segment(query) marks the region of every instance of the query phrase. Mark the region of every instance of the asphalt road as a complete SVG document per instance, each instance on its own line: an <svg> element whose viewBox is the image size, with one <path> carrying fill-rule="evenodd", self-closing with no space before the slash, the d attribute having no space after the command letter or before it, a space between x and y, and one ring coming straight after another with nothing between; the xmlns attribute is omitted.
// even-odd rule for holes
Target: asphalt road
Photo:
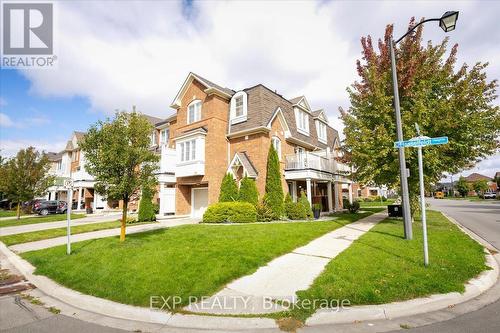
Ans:
<svg viewBox="0 0 500 333"><path fill-rule="evenodd" d="M500 201L482 202L473 202L462 200L430 199L431 208L441 211L450 216L500 250ZM404 330L405 332L424 333L496 333L500 332L500 300L493 303L477 311L471 312L447 321L408 330Z"/></svg>

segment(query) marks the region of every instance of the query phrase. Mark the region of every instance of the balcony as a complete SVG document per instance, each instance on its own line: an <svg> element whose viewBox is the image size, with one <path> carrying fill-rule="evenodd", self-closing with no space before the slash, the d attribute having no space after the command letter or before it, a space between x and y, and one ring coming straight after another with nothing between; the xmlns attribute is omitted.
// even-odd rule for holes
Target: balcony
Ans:
<svg viewBox="0 0 500 333"><path fill-rule="evenodd" d="M324 152L311 153L309 152L295 154L285 156L285 179L303 179L308 178L322 180L345 180L345 178L350 172L350 167L343 163L336 161L333 156L329 156Z"/></svg>
<svg viewBox="0 0 500 333"><path fill-rule="evenodd" d="M176 162L176 150L167 147L167 145L161 144L161 156L159 170L157 174L159 182L175 182Z"/></svg>

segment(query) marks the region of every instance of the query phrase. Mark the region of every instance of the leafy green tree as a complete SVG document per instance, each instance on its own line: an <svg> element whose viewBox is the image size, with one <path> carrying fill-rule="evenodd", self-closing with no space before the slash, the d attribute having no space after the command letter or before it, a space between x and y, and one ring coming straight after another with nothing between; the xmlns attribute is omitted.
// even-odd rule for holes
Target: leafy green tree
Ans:
<svg viewBox="0 0 500 333"><path fill-rule="evenodd" d="M221 186L219 197L219 202L226 202L237 201L239 196L238 187L235 180L231 174L227 173L224 177L222 181Z"/></svg>
<svg viewBox="0 0 500 333"><path fill-rule="evenodd" d="M456 66L458 46L454 45L448 54L447 50L448 38L436 45L422 43L423 24L415 32L398 44L396 52L399 89L404 139L408 139L417 135L414 124L419 123L422 134L432 137L445 135L449 137L449 144L424 148L424 172L427 183L435 183L446 173L453 174L474 164L479 160L495 152L500 134L500 107L493 104L496 98L497 80L488 81L485 71L487 63L477 63L469 67L468 65ZM345 148L351 155L352 163L356 170L356 180L365 183L371 182L393 186L399 184L399 172L398 151L392 147L397 137L393 104L393 91L389 50L389 41L394 28L390 25L386 28L384 38L378 41L376 50L370 36L361 39L362 49L362 60L357 61L357 72L360 78L347 89L351 104L348 110L340 109L342 119L345 125ZM410 170L409 185L411 194L418 192L418 172L417 149L406 149L407 164ZM413 26L416 22L412 19L409 24Z"/></svg>
<svg viewBox="0 0 500 333"><path fill-rule="evenodd" d="M151 221L155 221L156 219L155 209L154 205L152 201L154 195L154 191L151 188L151 186L143 186L140 200L138 216L138 222Z"/></svg>
<svg viewBox="0 0 500 333"><path fill-rule="evenodd" d="M20 150L16 156L2 163L0 167L0 191L9 199L17 203L17 219L20 219L20 210L22 202L31 200L38 196L43 195L54 182L54 177L48 174L50 167L50 163L46 155L35 150L34 146L29 148Z"/></svg>
<svg viewBox="0 0 500 333"><path fill-rule="evenodd" d="M256 206L258 205L258 192L255 181L252 179L245 176L241 181L239 192L239 201L246 202L248 202Z"/></svg>
<svg viewBox="0 0 500 333"><path fill-rule="evenodd" d="M302 208L305 213L306 217L310 219L311 218L313 217L313 213L311 207L311 203L308 201L306 193L303 191L302 191L298 202L302 207Z"/></svg>
<svg viewBox="0 0 500 333"><path fill-rule="evenodd" d="M484 180L479 180L473 183L473 188L476 193L478 196L484 194L489 188L488 183L487 181L483 179Z"/></svg>
<svg viewBox="0 0 500 333"><path fill-rule="evenodd" d="M464 177L460 177L456 184L456 188L462 197L466 197L468 193L470 190L470 184L466 181Z"/></svg>
<svg viewBox="0 0 500 333"><path fill-rule="evenodd" d="M121 226L120 241L124 241L127 217L128 204L131 197L136 194L142 186L153 186L156 182L155 172L160 158L150 148L150 134L154 129L146 117L134 110L130 113L124 112L116 112L114 119L99 121L91 126L84 138L79 145L85 155L85 168L95 179L95 190L100 194L108 198L116 200L123 200L123 205Z"/></svg>
<svg viewBox="0 0 500 333"><path fill-rule="evenodd" d="M279 219L283 216L284 210L283 202L284 200L284 195L282 186L281 175L279 160L278 155L272 144L270 146L268 154L266 179L264 200L264 204L268 206L272 212L274 219Z"/></svg>

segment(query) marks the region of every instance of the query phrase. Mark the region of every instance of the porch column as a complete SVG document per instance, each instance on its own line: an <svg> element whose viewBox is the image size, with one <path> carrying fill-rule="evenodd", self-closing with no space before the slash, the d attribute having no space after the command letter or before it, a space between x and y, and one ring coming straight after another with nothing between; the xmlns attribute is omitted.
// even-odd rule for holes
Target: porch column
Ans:
<svg viewBox="0 0 500 333"><path fill-rule="evenodd" d="M54 191L53 191L50 197L50 200L57 200L57 196L56 193L58 192Z"/></svg>
<svg viewBox="0 0 500 333"><path fill-rule="evenodd" d="M349 201L352 205L353 201L353 195L352 186L352 182L350 183L348 183L348 195Z"/></svg>
<svg viewBox="0 0 500 333"><path fill-rule="evenodd" d="M97 204L97 193L95 189L94 188L93 199L93 208L92 206L94 213L96 212Z"/></svg>
<svg viewBox="0 0 500 333"><path fill-rule="evenodd" d="M295 202L297 202L297 183L298 182L294 181L292 183L292 200Z"/></svg>
<svg viewBox="0 0 500 333"><path fill-rule="evenodd" d="M80 210L81 197L82 191L82 187L80 187L78 188L77 199L77 206L76 210Z"/></svg>
<svg viewBox="0 0 500 333"><path fill-rule="evenodd" d="M307 198L310 204L312 205L312 197L311 184L311 180L312 179L308 178L306 180L306 188Z"/></svg>
<svg viewBox="0 0 500 333"><path fill-rule="evenodd" d="M328 186L327 188L328 206L328 210L331 214L333 212L333 208L332 191L332 182L330 181L328 181L327 186Z"/></svg>
<svg viewBox="0 0 500 333"><path fill-rule="evenodd" d="M334 183L335 189L335 195L334 193L335 199L335 211L340 211L340 198L339 193L342 193L338 191L341 185L338 183Z"/></svg>
<svg viewBox="0 0 500 333"><path fill-rule="evenodd" d="M160 189L159 192L160 203L159 204L159 214L161 215L165 215L165 205L166 205L164 193L165 191L165 183L161 182L159 184Z"/></svg>

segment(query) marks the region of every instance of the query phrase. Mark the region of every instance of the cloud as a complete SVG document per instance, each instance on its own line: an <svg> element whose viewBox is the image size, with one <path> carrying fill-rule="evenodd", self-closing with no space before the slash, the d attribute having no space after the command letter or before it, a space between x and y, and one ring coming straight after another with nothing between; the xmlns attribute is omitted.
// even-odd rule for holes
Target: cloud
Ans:
<svg viewBox="0 0 500 333"><path fill-rule="evenodd" d="M52 142L43 140L37 140L35 143L33 140L15 139L2 139L0 142L0 155L6 157L10 157L15 156L17 152L21 149L25 149L30 146L32 146L41 151L52 152L57 152L62 150L65 146L66 142L64 141L56 141Z"/></svg>
<svg viewBox="0 0 500 333"><path fill-rule="evenodd" d="M12 127L14 124L8 115L3 113L0 113L0 127Z"/></svg>
<svg viewBox="0 0 500 333"><path fill-rule="evenodd" d="M478 163L472 168L468 170L464 170L464 171L453 176L454 181L458 179L459 176L467 176L473 173L479 173L490 177L494 177L496 172L500 172L500 152L497 152L496 154L488 157ZM452 177L448 176L442 179L450 182L451 178Z"/></svg>
<svg viewBox="0 0 500 333"><path fill-rule="evenodd" d="M4 113L0 113L0 127L11 128L24 129L28 128L41 126L46 125L51 123L51 120L47 116L40 113L36 111L31 111L38 115L30 116L32 117L23 118L15 120L11 119L8 115Z"/></svg>
<svg viewBox="0 0 500 333"><path fill-rule="evenodd" d="M8 103L7 102L4 98L0 96L0 107L3 107L7 106Z"/></svg>

